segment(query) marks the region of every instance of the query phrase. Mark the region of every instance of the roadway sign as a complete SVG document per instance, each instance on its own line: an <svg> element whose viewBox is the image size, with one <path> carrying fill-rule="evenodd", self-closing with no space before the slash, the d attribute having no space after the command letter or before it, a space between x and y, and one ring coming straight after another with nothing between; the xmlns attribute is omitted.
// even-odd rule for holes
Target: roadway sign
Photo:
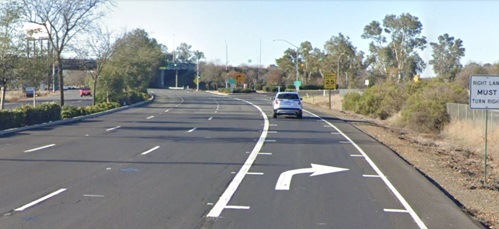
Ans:
<svg viewBox="0 0 499 229"><path fill-rule="evenodd" d="M294 86L298 87L302 86L302 82L300 81L294 81Z"/></svg>
<svg viewBox="0 0 499 229"><path fill-rule="evenodd" d="M232 78L230 79L229 80L229 84L233 85L236 84L236 80Z"/></svg>
<svg viewBox="0 0 499 229"><path fill-rule="evenodd" d="M245 77L243 73L237 73L236 77L236 81L239 83L243 83L245 79Z"/></svg>
<svg viewBox="0 0 499 229"><path fill-rule="evenodd" d="M337 78L336 73L325 73L324 76L324 89L336 89L337 82Z"/></svg>
<svg viewBox="0 0 499 229"><path fill-rule="evenodd" d="M499 109L499 75L472 75L470 78L469 88L470 90L470 109Z"/></svg>

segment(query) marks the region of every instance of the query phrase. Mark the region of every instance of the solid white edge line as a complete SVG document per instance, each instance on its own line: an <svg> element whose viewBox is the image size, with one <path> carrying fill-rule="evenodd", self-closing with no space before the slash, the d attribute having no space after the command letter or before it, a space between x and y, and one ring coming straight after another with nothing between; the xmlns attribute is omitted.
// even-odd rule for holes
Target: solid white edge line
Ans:
<svg viewBox="0 0 499 229"><path fill-rule="evenodd" d="M146 155L159 148L160 148L160 146L156 146L140 154L142 155Z"/></svg>
<svg viewBox="0 0 499 229"><path fill-rule="evenodd" d="M26 153L35 151L51 147L55 146L55 144L51 144L49 145L48 145L32 149L24 151Z"/></svg>
<svg viewBox="0 0 499 229"><path fill-rule="evenodd" d="M264 122L264 126L262 132L258 141L242 167L228 186L217 202L207 215L207 217L219 217L224 208L228 207L227 205L230 200L240 184L247 173L253 164L257 157L259 152L263 146L265 142L265 138L266 138L269 127L269 121L267 116L263 110L259 107L250 102L238 99L235 99L242 101L251 105L261 112Z"/></svg>
<svg viewBox="0 0 499 229"><path fill-rule="evenodd" d="M45 196L32 202L25 205L16 209L13 210L17 212L23 211L26 209L31 207L44 201L61 193L67 190L66 188L62 188Z"/></svg>
<svg viewBox="0 0 499 229"><path fill-rule="evenodd" d="M309 111L305 110L304 111L317 118L322 120L330 126L332 127L352 144L365 158L365 159L380 177L396 197L406 209L418 226L422 229L427 229L427 227L421 219L415 212L409 204L393 185L377 166L363 150L345 134L338 128L326 120L315 114Z"/></svg>

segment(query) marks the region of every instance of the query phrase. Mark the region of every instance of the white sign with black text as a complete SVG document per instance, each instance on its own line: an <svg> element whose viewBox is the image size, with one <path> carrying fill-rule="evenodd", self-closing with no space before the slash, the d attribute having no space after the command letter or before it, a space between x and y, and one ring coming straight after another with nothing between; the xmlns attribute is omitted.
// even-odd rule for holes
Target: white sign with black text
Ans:
<svg viewBox="0 0 499 229"><path fill-rule="evenodd" d="M470 109L499 109L499 75L472 75L470 78L469 88L470 90Z"/></svg>

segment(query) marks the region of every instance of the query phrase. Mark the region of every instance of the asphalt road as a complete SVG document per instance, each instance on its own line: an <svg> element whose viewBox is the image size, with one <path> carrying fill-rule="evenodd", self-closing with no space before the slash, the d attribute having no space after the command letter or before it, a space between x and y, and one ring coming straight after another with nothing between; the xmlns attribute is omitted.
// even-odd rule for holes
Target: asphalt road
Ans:
<svg viewBox="0 0 499 229"><path fill-rule="evenodd" d="M428 228L480 228L459 207L429 181L387 148L342 120L306 108L303 119L288 117L271 118L270 95L263 94L220 96L202 92L162 90L154 89L155 101L147 105L73 123L28 130L0 138L0 228Z"/></svg>

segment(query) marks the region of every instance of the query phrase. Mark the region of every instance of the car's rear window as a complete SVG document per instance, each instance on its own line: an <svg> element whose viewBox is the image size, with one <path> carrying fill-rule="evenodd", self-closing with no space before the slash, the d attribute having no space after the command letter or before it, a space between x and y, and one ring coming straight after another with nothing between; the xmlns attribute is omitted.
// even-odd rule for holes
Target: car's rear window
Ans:
<svg viewBox="0 0 499 229"><path fill-rule="evenodd" d="M276 97L279 99L286 99L295 100L299 99L298 95L296 94L280 94Z"/></svg>

